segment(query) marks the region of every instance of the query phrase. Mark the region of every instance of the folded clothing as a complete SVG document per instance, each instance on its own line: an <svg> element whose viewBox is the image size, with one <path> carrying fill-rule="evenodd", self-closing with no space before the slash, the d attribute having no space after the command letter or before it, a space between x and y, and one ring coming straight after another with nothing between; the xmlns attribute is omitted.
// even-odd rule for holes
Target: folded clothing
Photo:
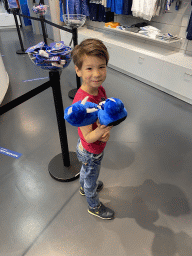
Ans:
<svg viewBox="0 0 192 256"><path fill-rule="evenodd" d="M150 38L159 39L163 41L167 41L176 40L180 38L176 36L178 35L173 35L169 33L162 33L161 30L158 29L152 26L144 26L146 27L141 27L139 33L140 34L150 37Z"/></svg>
<svg viewBox="0 0 192 256"><path fill-rule="evenodd" d="M107 22L109 23L105 23L105 27L116 28L116 27L121 25L120 24L119 22Z"/></svg>
<svg viewBox="0 0 192 256"><path fill-rule="evenodd" d="M157 35L161 32L160 30L152 26L148 25L149 26L140 27L140 31L138 33L155 39Z"/></svg>

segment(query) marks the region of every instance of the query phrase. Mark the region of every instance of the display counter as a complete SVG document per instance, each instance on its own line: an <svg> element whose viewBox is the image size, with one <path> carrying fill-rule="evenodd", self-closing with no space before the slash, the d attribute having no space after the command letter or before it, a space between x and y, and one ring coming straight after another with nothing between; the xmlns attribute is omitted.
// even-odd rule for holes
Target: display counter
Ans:
<svg viewBox="0 0 192 256"><path fill-rule="evenodd" d="M0 104L1 104L4 98L8 88L9 84L9 77L7 72L6 71L3 61L1 53L0 54Z"/></svg>

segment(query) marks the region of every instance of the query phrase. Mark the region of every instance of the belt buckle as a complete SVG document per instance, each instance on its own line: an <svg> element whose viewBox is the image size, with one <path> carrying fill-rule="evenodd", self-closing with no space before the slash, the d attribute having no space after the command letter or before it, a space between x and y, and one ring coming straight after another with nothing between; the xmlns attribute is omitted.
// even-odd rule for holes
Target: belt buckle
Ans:
<svg viewBox="0 0 192 256"><path fill-rule="evenodd" d="M79 148L82 152L84 148L83 147L81 142L80 141Z"/></svg>

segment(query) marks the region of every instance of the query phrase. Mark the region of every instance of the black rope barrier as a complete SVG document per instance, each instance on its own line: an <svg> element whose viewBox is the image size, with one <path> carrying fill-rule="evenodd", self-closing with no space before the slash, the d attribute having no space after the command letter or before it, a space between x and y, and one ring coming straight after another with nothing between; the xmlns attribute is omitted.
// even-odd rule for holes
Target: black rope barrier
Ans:
<svg viewBox="0 0 192 256"><path fill-rule="evenodd" d="M57 179L55 180L66 182L74 180L78 178L79 176L81 165L76 156L76 152L69 152L67 137L66 127L64 118L64 114L63 103L60 84L60 76L61 72L57 70L50 70L49 73L49 81L26 93L0 107L0 116L32 98L50 87L52 88L53 95L56 114L59 134L61 147L61 153L54 157L50 162L48 166L48 170L52 178ZM42 30L45 43L46 43L46 33L45 31L44 22L49 24L53 26L66 31L72 33L72 37L74 44L74 46L77 45L77 29L73 28L71 29L60 26L44 19L44 17L37 18L24 15L17 12L13 10L13 14L14 16L22 52L25 52L18 23L17 19L17 15L27 18L40 21L42 26ZM77 88L81 87L80 86L80 79L76 74L77 82Z"/></svg>
<svg viewBox="0 0 192 256"><path fill-rule="evenodd" d="M4 105L0 107L0 115L6 114L5 113L21 104L35 96L47 89L51 86L50 82L49 81L45 83L32 90L21 96L19 96L19 97Z"/></svg>
<svg viewBox="0 0 192 256"><path fill-rule="evenodd" d="M60 84L60 72L57 70L53 71L49 71L49 81L26 93L0 107L0 116L32 98L50 87L52 87L55 108L57 120L59 134L61 147L61 153L54 157L50 162L48 166L48 170L52 178L53 178L59 181L67 182L72 181L79 178L79 174L81 166L80 162L78 160L75 152L69 152L67 137L66 127L64 118L64 114L63 103Z"/></svg>
<svg viewBox="0 0 192 256"><path fill-rule="evenodd" d="M64 27L62 26L49 21L45 19L44 18L44 22L55 27L66 31L72 33L73 31L74 30L66 27ZM15 13L15 14L25 18L36 20L40 21L40 18L34 17L29 16L18 13Z"/></svg>

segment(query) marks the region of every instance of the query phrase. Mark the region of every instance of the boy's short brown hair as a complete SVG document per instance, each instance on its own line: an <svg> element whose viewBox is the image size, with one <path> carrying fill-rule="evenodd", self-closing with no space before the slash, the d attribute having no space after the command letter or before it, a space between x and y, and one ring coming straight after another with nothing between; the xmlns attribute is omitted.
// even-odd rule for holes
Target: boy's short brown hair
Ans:
<svg viewBox="0 0 192 256"><path fill-rule="evenodd" d="M80 69L82 68L83 60L83 58L85 55L90 56L95 56L101 58L105 58L106 60L106 66L108 63L109 59L109 55L108 51L106 47L101 40L95 39L86 39L83 41L78 45L76 45L72 52L72 56L74 64Z"/></svg>

